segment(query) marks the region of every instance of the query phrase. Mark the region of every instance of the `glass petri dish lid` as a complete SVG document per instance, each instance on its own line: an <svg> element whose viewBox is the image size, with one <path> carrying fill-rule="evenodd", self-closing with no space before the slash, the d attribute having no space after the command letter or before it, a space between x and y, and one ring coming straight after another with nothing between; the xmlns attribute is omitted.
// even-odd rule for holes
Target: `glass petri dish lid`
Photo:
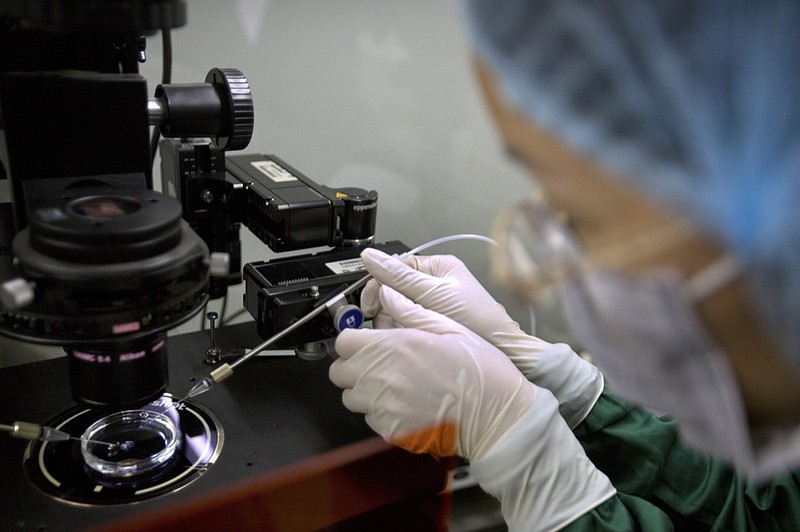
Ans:
<svg viewBox="0 0 800 532"><path fill-rule="evenodd" d="M102 417L87 428L81 439L81 453L86 464L92 471L108 478L117 479L126 479L157 471L167 466L179 450L181 443L181 433L175 422L164 414L146 410L126 410Z"/></svg>

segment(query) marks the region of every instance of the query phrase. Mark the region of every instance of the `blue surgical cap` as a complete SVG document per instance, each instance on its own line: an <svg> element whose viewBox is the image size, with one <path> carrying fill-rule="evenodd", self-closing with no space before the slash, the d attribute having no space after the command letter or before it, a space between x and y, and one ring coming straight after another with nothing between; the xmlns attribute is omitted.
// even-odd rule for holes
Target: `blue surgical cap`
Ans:
<svg viewBox="0 0 800 532"><path fill-rule="evenodd" d="M742 264L750 280L766 325L783 341L785 351L800 365L800 104L800 2L790 0L763 2L746 1L644 0L636 1L586 0L468 0L467 13L476 53L495 71L506 99L539 125L549 129L567 143L622 174L657 200L678 209L724 242Z"/></svg>

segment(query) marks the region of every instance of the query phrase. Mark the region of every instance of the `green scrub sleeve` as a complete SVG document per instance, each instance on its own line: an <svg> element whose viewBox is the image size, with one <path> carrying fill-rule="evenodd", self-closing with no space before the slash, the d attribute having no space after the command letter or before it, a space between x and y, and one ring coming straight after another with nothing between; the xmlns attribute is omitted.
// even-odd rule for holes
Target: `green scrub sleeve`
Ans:
<svg viewBox="0 0 800 532"><path fill-rule="evenodd" d="M674 422L654 415L605 391L587 418L574 431L594 465L607 475L618 491L617 495L567 526L567 530L653 530L800 530L800 484L796 473L784 473L763 484L748 482L729 467L689 448L681 442Z"/></svg>

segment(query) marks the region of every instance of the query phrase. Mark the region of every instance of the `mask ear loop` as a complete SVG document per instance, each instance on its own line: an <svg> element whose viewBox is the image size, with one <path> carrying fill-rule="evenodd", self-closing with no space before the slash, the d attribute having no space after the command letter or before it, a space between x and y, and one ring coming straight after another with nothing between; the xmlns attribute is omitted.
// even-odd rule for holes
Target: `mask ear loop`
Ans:
<svg viewBox="0 0 800 532"><path fill-rule="evenodd" d="M686 290L688 295L692 301L696 303L704 300L716 293L724 287L741 276L742 272L741 266L733 256L729 255L725 255L696 274L686 283Z"/></svg>

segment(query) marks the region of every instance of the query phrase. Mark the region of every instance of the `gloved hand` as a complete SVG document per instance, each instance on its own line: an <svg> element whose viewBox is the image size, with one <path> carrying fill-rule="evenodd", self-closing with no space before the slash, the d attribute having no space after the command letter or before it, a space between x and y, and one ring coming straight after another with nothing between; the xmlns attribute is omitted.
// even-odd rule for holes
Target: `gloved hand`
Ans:
<svg viewBox="0 0 800 532"><path fill-rule="evenodd" d="M425 308L447 316L468 328L505 353L522 373L534 384L549 389L559 401L560 413L572 429L583 420L594 405L603 390L603 376L596 367L582 359L566 344L552 344L526 334L475 278L460 260L452 256L408 256L403 261L372 248L367 248L361 255L367 269L374 277L364 288L361 298L362 309L367 317L374 317L376 328L393 327L391 319L382 313L378 293L381 285L389 286Z"/></svg>
<svg viewBox="0 0 800 532"><path fill-rule="evenodd" d="M368 424L386 439L414 452L445 456L457 454L471 459L480 456L512 426L530 407L534 401L535 389L503 354L471 331L443 316L420 307L390 288L382 288L381 299L387 310L405 328L345 330L338 336L335 346L340 358L330 367L330 379L343 389L343 403L350 410L365 413Z"/></svg>
<svg viewBox="0 0 800 532"><path fill-rule="evenodd" d="M368 424L385 439L413 452L425 452L438 456L460 454L470 460L474 476L485 490L500 499L504 516L513 531L551 528L568 523L613 495L614 489L606 477L593 466L558 412L557 402L549 392L528 382L506 356L470 330L446 317L421 307L385 285L378 293L383 310L400 328L345 330L336 339L336 349L340 357L330 367L330 379L343 389L343 403L352 411L365 413Z"/></svg>

